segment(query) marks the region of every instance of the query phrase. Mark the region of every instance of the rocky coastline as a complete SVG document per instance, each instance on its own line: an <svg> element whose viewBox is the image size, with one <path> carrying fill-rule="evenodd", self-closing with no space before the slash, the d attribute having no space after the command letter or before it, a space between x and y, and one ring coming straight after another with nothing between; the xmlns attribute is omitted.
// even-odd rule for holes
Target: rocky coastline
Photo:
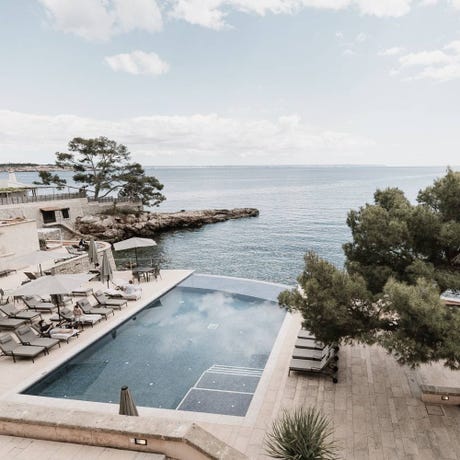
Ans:
<svg viewBox="0 0 460 460"><path fill-rule="evenodd" d="M142 212L137 214L88 216L78 217L75 223L75 229L80 233L87 236L113 243L133 236L152 238L159 233L177 230L198 228L204 225L235 219L259 216L259 211L254 208L236 208L232 209L213 209L194 211L184 211L169 213Z"/></svg>

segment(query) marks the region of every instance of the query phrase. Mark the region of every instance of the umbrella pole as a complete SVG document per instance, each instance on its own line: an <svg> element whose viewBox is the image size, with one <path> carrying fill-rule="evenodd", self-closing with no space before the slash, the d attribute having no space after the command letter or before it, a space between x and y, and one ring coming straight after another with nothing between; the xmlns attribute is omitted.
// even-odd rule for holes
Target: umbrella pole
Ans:
<svg viewBox="0 0 460 460"><path fill-rule="evenodd" d="M135 246L135 251L136 263L136 267L139 267L138 260L137 246L136 248Z"/></svg>

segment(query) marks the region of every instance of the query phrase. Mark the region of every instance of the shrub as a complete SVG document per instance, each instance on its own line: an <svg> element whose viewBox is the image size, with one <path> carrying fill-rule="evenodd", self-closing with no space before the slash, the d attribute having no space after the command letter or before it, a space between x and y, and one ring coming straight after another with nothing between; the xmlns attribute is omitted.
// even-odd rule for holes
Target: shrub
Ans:
<svg viewBox="0 0 460 460"><path fill-rule="evenodd" d="M332 460L336 459L336 446L333 440L328 440L333 431L329 428L329 422L320 412L313 408L304 409L302 408L291 413L284 411L282 415L273 423L272 430L267 436L265 442L267 454L273 458L289 460Z"/></svg>

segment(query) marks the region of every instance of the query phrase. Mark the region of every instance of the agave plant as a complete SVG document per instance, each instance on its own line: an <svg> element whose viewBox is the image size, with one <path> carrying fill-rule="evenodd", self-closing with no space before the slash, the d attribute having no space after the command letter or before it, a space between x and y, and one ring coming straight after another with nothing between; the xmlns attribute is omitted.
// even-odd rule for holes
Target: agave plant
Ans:
<svg viewBox="0 0 460 460"><path fill-rule="evenodd" d="M332 460L337 459L336 454L336 445L330 438L332 431L329 427L329 421L318 411L314 408L305 409L301 408L291 413L285 411L273 424L271 432L267 434L265 441L267 453L271 458L290 460Z"/></svg>

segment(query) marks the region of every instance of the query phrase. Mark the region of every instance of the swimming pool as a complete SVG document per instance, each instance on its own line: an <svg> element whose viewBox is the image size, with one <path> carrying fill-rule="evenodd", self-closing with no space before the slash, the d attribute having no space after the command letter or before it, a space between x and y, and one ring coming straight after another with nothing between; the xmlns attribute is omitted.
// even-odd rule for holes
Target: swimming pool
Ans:
<svg viewBox="0 0 460 460"><path fill-rule="evenodd" d="M174 409L240 416L245 415L262 374L285 315L274 300L283 286L229 278L192 275L191 277L148 305L125 322L27 389L24 394L110 403L117 403L121 385L129 385L138 406ZM257 297L246 295L257 292Z"/></svg>

